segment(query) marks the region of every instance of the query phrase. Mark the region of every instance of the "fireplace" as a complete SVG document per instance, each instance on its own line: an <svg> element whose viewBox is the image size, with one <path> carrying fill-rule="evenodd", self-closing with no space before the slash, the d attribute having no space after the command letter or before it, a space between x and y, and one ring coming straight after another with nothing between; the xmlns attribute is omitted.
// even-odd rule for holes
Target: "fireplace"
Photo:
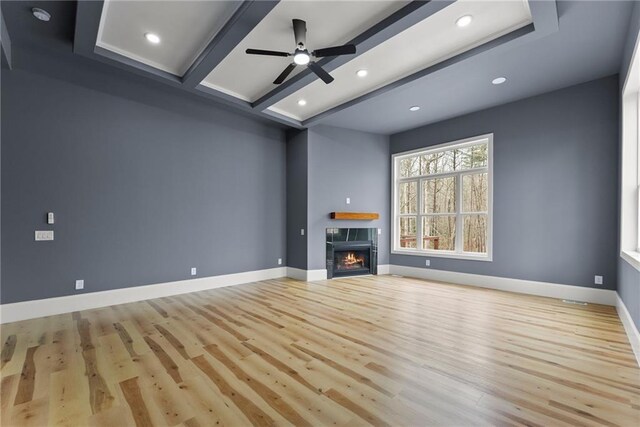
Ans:
<svg viewBox="0 0 640 427"><path fill-rule="evenodd" d="M376 274L377 268L377 229L327 228L327 272L328 278L350 276L368 274Z"/></svg>
<svg viewBox="0 0 640 427"><path fill-rule="evenodd" d="M372 274L371 267L371 253L372 251L371 242L366 241L364 242L352 242L334 243L334 249L333 272L332 276L336 277L363 274Z"/></svg>

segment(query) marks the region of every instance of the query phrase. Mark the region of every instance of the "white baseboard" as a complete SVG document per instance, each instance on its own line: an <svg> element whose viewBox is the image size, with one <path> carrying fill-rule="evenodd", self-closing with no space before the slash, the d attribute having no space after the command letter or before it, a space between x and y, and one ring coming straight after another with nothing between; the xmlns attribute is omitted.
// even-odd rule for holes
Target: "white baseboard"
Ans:
<svg viewBox="0 0 640 427"><path fill-rule="evenodd" d="M384 264L382 265L378 265L377 268L377 274L379 275L390 274L390 265L388 264Z"/></svg>
<svg viewBox="0 0 640 427"><path fill-rule="evenodd" d="M389 273L404 276L480 287L561 299L567 299L614 306L616 305L616 291L601 289L534 281L464 273L432 269L390 265Z"/></svg>
<svg viewBox="0 0 640 427"><path fill-rule="evenodd" d="M619 316L621 320L638 363L640 366L640 333L633 320L624 303L616 291L616 308Z"/></svg>
<svg viewBox="0 0 640 427"><path fill-rule="evenodd" d="M306 281L312 281L327 280L327 269L309 270L305 270L291 267L287 267L287 271L286 276L297 280Z"/></svg>
<svg viewBox="0 0 640 427"><path fill-rule="evenodd" d="M88 293L38 300L27 301L0 305L0 323L5 323L28 319L102 307L180 294L194 292L247 283L284 277L287 271L286 267L268 269L215 276L156 284Z"/></svg>

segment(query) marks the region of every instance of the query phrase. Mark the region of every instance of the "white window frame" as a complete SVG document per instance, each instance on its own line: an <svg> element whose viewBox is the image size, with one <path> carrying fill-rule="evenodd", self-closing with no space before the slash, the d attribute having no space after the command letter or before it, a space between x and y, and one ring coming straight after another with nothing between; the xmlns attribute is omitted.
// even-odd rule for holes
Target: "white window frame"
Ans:
<svg viewBox="0 0 640 427"><path fill-rule="evenodd" d="M640 36L638 36L627 75L622 91L622 139L621 172L620 247L620 256L640 272Z"/></svg>
<svg viewBox="0 0 640 427"><path fill-rule="evenodd" d="M486 134L394 154L391 159L392 181L392 212L393 224L391 228L392 232L391 253L394 254L482 261L492 261L493 223L493 133ZM435 178L441 178L452 176L457 177L456 187L456 228L455 245L456 251L422 249L422 218L426 216L435 216L439 214L423 214L421 210L422 192L422 186L424 181ZM398 176L398 168L400 160L420 154L427 154L475 145L486 142L488 155L487 166L459 171L424 175L414 177L402 178ZM462 224L464 215L473 215L473 212L462 212L462 176L474 174L488 172L487 241L487 253L481 253L463 252L463 228ZM398 190L399 183L408 181L417 181L417 211L415 215L400 215L399 211ZM399 243L399 220L400 216L416 216L417 248L400 248Z"/></svg>

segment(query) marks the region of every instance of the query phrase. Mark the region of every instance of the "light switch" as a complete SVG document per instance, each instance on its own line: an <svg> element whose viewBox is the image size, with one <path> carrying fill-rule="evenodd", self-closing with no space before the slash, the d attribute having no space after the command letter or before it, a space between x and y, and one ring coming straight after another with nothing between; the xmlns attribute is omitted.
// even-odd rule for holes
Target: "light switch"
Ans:
<svg viewBox="0 0 640 427"><path fill-rule="evenodd" d="M47 215L47 224L54 224L54 213L52 212L48 212Z"/></svg>
<svg viewBox="0 0 640 427"><path fill-rule="evenodd" d="M347 197L346 200L346 204L350 204L350 197Z"/></svg>
<svg viewBox="0 0 640 427"><path fill-rule="evenodd" d="M36 230L35 233L35 241L53 241L54 239L54 231L52 230Z"/></svg>

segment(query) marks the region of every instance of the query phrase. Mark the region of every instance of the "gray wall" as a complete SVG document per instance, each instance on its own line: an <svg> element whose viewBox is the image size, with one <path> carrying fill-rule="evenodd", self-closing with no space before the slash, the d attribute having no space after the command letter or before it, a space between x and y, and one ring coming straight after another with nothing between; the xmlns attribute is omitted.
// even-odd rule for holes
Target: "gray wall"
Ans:
<svg viewBox="0 0 640 427"><path fill-rule="evenodd" d="M391 152L395 153L487 133L494 133L494 209L493 262L431 258L431 268L445 270L590 287L594 287L594 275L604 275L604 288L615 289L617 281L617 242L618 214L616 193L618 174L618 110L619 98L617 77L613 76L463 116L391 136ZM391 264L424 268L424 257L391 254Z"/></svg>
<svg viewBox="0 0 640 427"><path fill-rule="evenodd" d="M278 267L277 258L285 258L285 187L286 147L283 129L176 95L169 90L123 82L104 74L92 74L91 69L65 68L54 64L37 69L74 81L74 72L81 86L20 70L2 73L2 282L1 303L6 303L74 294L74 280L85 279L85 293L190 278L190 267L198 267L198 277ZM34 242L34 229L55 229L54 242ZM45 224L45 212L56 212L56 224L50 227Z"/></svg>
<svg viewBox="0 0 640 427"><path fill-rule="evenodd" d="M619 257L619 275L617 291L628 310L637 328L640 328L640 271L637 270L623 259ZM627 39L624 50L620 74L620 91L621 91L631 64L631 60L640 29L640 3L636 1L630 20L630 24L627 35ZM622 127L622 120L620 120L620 127ZM616 253L619 254L619 247Z"/></svg>
<svg viewBox="0 0 640 427"><path fill-rule="evenodd" d="M389 187L390 171L389 138L385 136L327 126L317 126L309 129L308 202L308 269L326 269L326 227L380 228L378 264L388 264L389 260L388 234L390 189ZM373 221L341 221L331 220L329 214L334 211L380 212L380 219ZM350 205L345 204L348 196L352 200Z"/></svg>
<svg viewBox="0 0 640 427"><path fill-rule="evenodd" d="M308 181L308 130L292 130L287 133L286 164L286 170L287 230L287 266L307 270L307 234L301 236L300 229L307 229Z"/></svg>
<svg viewBox="0 0 640 427"><path fill-rule="evenodd" d="M629 27L627 30L627 35L623 51L620 74L620 87L623 85L630 67L632 57L638 35L640 31L640 2L634 2L634 3L629 22Z"/></svg>

